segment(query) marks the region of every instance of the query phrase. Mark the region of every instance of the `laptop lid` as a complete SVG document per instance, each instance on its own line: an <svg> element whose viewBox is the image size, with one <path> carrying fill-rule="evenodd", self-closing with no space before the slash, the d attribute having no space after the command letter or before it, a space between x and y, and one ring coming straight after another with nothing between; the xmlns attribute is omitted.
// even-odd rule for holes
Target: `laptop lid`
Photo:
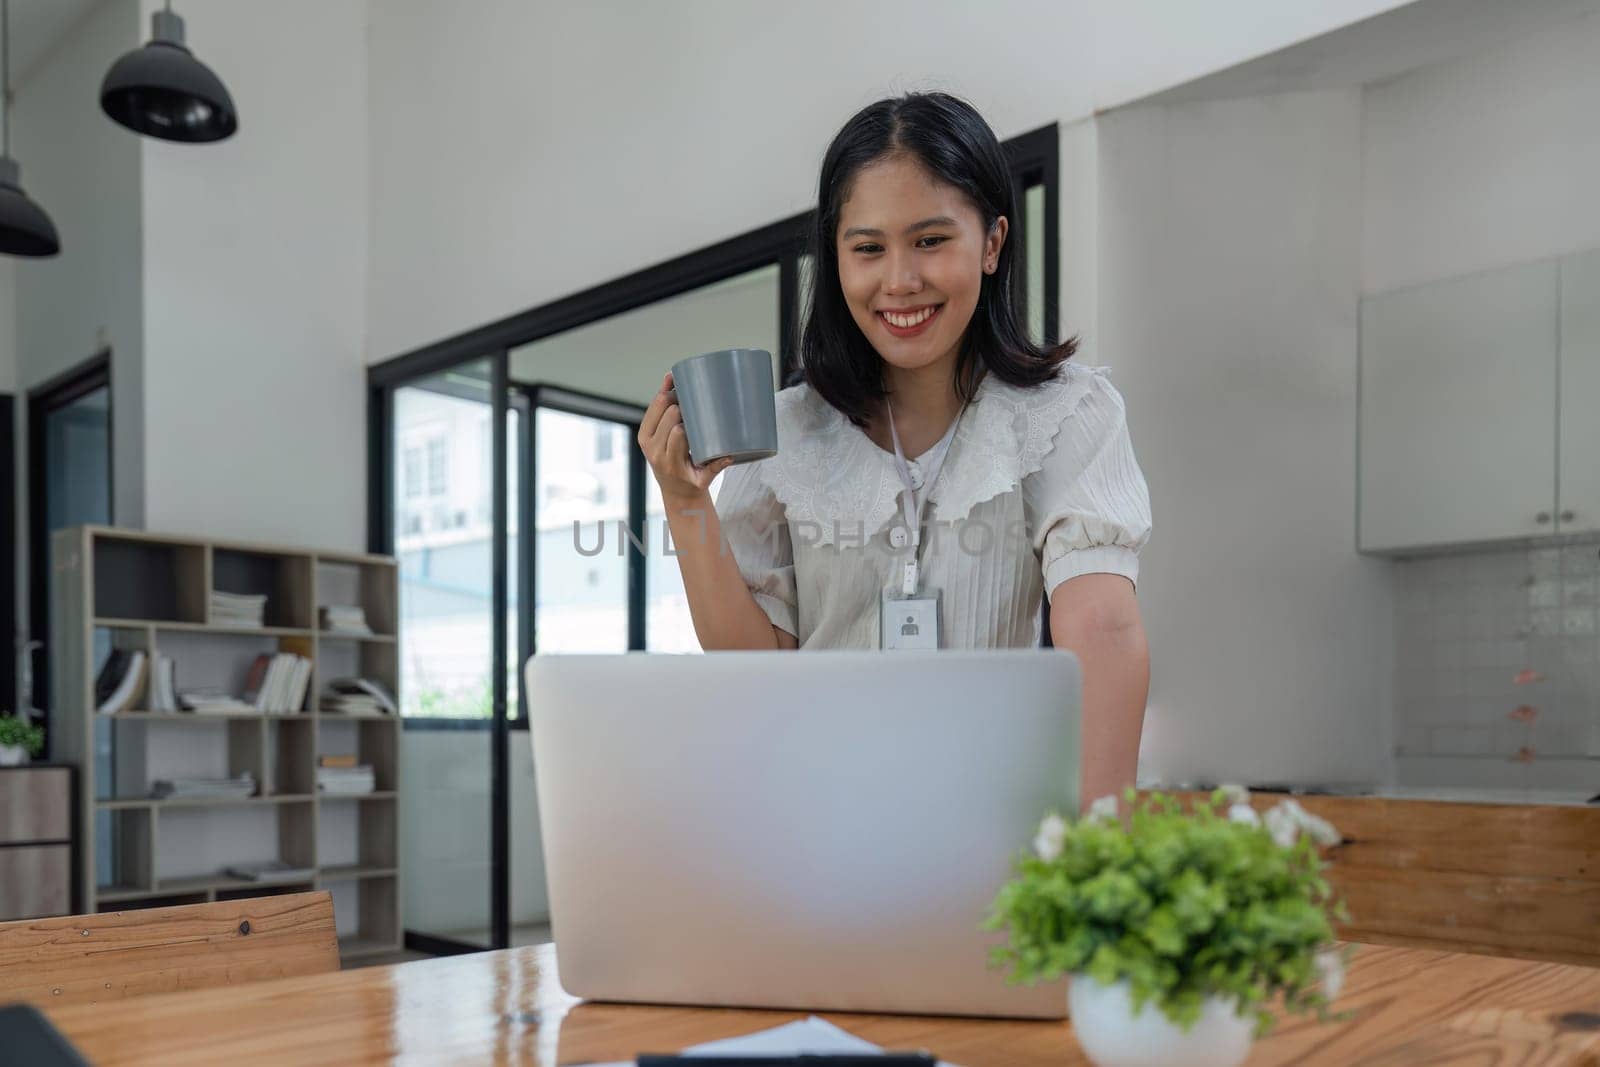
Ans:
<svg viewBox="0 0 1600 1067"><path fill-rule="evenodd" d="M526 668L543 845L562 985L590 999L826 1010L1060 1017L1066 1010L1065 983L1012 988L988 964L988 948L1003 938L977 929L1046 810L1077 810L1080 676L1076 657L1062 650L950 651L928 652L736 652L686 656L644 654L535 656Z"/></svg>

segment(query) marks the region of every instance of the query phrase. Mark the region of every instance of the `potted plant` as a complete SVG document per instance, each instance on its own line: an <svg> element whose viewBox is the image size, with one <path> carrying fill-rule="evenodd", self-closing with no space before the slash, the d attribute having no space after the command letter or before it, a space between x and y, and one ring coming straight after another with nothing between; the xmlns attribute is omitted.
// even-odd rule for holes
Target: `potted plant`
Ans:
<svg viewBox="0 0 1600 1067"><path fill-rule="evenodd" d="M27 720L0 713L0 766L14 766L28 763L30 756L36 757L43 751L44 729L31 725Z"/></svg>
<svg viewBox="0 0 1600 1067"><path fill-rule="evenodd" d="M1289 1012L1316 1011L1323 1019L1343 977L1343 956L1334 947L1331 919L1346 917L1325 879L1319 847L1338 843L1338 831L1289 798L1260 818L1240 787L1223 787L1187 813L1176 798L1153 793L1141 803L1128 791L1126 820L1119 818L1116 797L1101 798L1075 823L1051 813L1042 821L1032 852L1018 857L1015 876L997 895L984 928L1008 931L1008 942L993 949L993 964L1011 968L1010 981L1031 983L1071 976L1069 1007L1075 1034L1091 1060L1102 1067L1219 1067L1243 1062L1254 1039L1273 1025L1266 1003L1278 997Z"/></svg>

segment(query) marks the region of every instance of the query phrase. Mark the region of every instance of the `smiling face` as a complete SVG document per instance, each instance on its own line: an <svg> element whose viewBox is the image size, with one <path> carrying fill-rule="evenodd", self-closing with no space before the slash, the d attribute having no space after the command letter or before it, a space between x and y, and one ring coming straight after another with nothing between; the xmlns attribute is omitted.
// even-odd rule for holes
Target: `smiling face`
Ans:
<svg viewBox="0 0 1600 1067"><path fill-rule="evenodd" d="M907 372L936 367L953 374L962 338L974 313L985 273L994 273L1009 224L1003 216L986 235L979 212L958 189L938 182L914 160L896 157L869 164L856 174L848 199L841 206L836 242L842 293L858 326L884 361Z"/></svg>

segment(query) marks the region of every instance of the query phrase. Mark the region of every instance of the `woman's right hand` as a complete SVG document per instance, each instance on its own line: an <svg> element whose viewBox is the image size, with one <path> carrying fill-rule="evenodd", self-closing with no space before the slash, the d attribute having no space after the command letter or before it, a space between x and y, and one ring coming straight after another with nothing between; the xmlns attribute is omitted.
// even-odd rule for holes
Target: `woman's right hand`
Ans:
<svg viewBox="0 0 1600 1067"><path fill-rule="evenodd" d="M670 372L664 378L662 386L647 408L640 425L638 443L655 476L664 499L670 502L694 499L708 491L711 481L732 463L732 457L725 457L702 466L694 464L689 457L686 433Z"/></svg>

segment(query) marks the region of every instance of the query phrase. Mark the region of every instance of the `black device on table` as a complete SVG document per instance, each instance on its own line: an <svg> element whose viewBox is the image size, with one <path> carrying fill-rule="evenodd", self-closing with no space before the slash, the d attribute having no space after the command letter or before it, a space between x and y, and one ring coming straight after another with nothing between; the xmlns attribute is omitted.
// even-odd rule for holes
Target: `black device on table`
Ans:
<svg viewBox="0 0 1600 1067"><path fill-rule="evenodd" d="M937 1059L929 1053L923 1052L840 1053L784 1055L689 1054L639 1054L636 1059L636 1067L937 1067Z"/></svg>
<svg viewBox="0 0 1600 1067"><path fill-rule="evenodd" d="M49 1021L42 1013L29 1004L19 1003L0 1007L0 1067L90 1067L89 1063Z"/></svg>

